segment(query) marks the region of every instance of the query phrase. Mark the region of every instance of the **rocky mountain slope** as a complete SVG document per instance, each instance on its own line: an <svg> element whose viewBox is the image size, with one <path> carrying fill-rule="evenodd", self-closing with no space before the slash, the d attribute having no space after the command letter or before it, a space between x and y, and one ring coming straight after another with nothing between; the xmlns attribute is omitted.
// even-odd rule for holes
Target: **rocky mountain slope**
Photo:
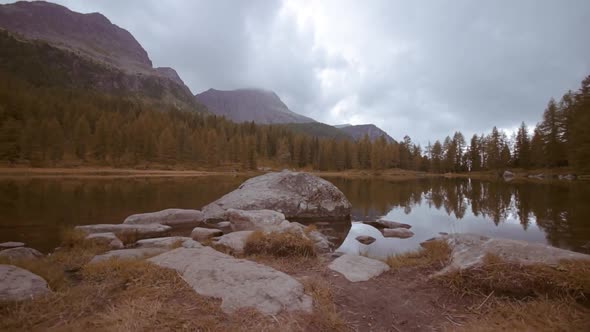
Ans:
<svg viewBox="0 0 590 332"><path fill-rule="evenodd" d="M228 91L223 91L210 89L195 96L198 101L206 106L211 113L224 116L229 119L236 122L248 122L253 121L260 124L293 123L310 123L316 121L291 111L274 92L260 89L243 89Z"/></svg>
<svg viewBox="0 0 590 332"><path fill-rule="evenodd" d="M0 24L2 48L0 52L0 69L31 82L64 87L86 89L109 93L126 94L155 99L182 108L205 110L195 100L190 90L172 68L153 68L147 53L129 32L113 24L100 13L83 14L74 12L62 6L45 2L18 2L13 4L0 5Z"/></svg>
<svg viewBox="0 0 590 332"><path fill-rule="evenodd" d="M355 125L346 124L344 125L336 125L335 127L346 133L351 136L356 140L361 140L367 135L372 142L378 139L382 136L385 136L386 141L389 143L395 142L395 140L384 131L373 124Z"/></svg>

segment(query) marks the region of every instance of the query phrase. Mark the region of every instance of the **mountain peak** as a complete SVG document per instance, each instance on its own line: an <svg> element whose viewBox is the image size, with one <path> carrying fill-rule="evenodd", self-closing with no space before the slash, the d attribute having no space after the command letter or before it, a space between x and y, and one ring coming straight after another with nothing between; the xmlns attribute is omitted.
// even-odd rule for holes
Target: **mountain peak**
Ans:
<svg viewBox="0 0 590 332"><path fill-rule="evenodd" d="M356 140L362 140L367 134L371 141L375 141L381 137L384 136L387 142L391 143L396 141L384 131L375 125L373 124L363 124L361 125L352 125L336 126L341 130L347 133L351 136Z"/></svg>
<svg viewBox="0 0 590 332"><path fill-rule="evenodd" d="M256 88L241 88L243 89L229 90L225 91L221 90L210 89L195 96L198 101L207 106L208 110L215 114L221 115L236 122L248 122L252 121L263 124L284 123L303 123L316 122L314 120L291 111L283 102L277 94L273 91Z"/></svg>

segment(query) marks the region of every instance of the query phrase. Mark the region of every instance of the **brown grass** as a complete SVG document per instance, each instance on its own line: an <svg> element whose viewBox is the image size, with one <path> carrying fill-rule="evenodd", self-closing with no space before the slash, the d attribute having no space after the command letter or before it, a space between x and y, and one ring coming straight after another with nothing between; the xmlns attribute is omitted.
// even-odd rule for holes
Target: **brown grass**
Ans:
<svg viewBox="0 0 590 332"><path fill-rule="evenodd" d="M318 277L308 277L303 280L306 293L312 296L314 303L314 314L310 315L307 320L308 326L307 330L314 331L343 331L347 330L346 323L337 311L334 301L334 294L331 285L326 281Z"/></svg>
<svg viewBox="0 0 590 332"><path fill-rule="evenodd" d="M247 255L264 255L276 257L316 257L315 247L313 241L300 235L288 232L280 233L265 233L261 231L256 231L249 236L244 247L244 253Z"/></svg>
<svg viewBox="0 0 590 332"><path fill-rule="evenodd" d="M405 267L432 267L441 268L447 265L450 258L451 250L450 246L444 241L434 240L436 241L430 241L423 243L423 248L417 251L389 257L386 262L392 269L392 271Z"/></svg>
<svg viewBox="0 0 590 332"><path fill-rule="evenodd" d="M563 261L557 266L552 266L540 264L532 265L523 265L506 262L494 255L487 255L484 259L484 264L480 267L459 271L452 272L438 278L453 289L461 293L476 292L483 294L488 294L492 292L497 296L508 296L514 298L521 299L529 297L554 298L570 297L579 301L590 301L590 261Z"/></svg>
<svg viewBox="0 0 590 332"><path fill-rule="evenodd" d="M543 331L590 331L590 310L586 307L580 305L573 301L565 299L556 300L540 299L536 299L528 302L514 301L503 301L495 303L492 309L487 312L459 325L456 323L445 326L444 330L448 331L467 332L476 331L480 332L495 331L528 331L532 332Z"/></svg>

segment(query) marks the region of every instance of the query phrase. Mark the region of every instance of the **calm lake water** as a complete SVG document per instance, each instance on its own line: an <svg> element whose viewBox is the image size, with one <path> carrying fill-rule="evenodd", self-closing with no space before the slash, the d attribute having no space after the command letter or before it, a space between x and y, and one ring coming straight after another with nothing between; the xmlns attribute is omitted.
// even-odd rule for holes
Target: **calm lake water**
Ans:
<svg viewBox="0 0 590 332"><path fill-rule="evenodd" d="M379 218L411 224L416 235L409 239L383 238L378 230L368 225L338 222L321 224L320 228L333 237L343 251L381 257L394 253L418 248L419 243L443 232L450 233L472 232L481 234L543 243L580 252L589 252L584 246L590 241L590 184L586 182L510 183L499 181L483 181L464 179L427 179L404 181L391 181L379 179L356 179L326 178L342 190L352 203L354 221L373 220ZM91 179L45 178L0 179L0 241L21 241L42 251L49 251L58 245L60 231L65 227L82 224L105 223L121 223L129 214L160 210L172 207L198 209L239 186L246 178L224 176L191 178L95 178ZM360 234L372 235L378 241L368 246L359 244L354 238Z"/></svg>

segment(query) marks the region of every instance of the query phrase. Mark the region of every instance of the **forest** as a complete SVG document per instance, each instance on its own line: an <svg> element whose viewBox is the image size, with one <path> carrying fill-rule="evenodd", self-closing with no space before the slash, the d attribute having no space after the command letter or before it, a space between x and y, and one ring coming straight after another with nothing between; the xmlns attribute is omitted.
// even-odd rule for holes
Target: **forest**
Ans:
<svg viewBox="0 0 590 332"><path fill-rule="evenodd" d="M253 123L237 124L220 117L192 111L182 111L168 105L124 95L116 95L85 89L37 85L7 73L0 73L0 159L7 165L27 165L35 167L78 166L148 167L182 165L187 168L206 169L225 167L236 169L256 169L260 167L292 167L325 171L330 170L367 169L380 170L394 168L442 173L523 168L571 167L578 172L590 172L590 76L584 79L578 91L569 91L558 101L551 99L542 115L542 120L530 134L524 122L513 138L494 127L489 134L474 135L468 142L462 133L458 132L423 148L406 135L401 142L388 143L382 138L372 142L366 137L359 141L340 138L320 138L293 131L286 125L257 125Z"/></svg>

